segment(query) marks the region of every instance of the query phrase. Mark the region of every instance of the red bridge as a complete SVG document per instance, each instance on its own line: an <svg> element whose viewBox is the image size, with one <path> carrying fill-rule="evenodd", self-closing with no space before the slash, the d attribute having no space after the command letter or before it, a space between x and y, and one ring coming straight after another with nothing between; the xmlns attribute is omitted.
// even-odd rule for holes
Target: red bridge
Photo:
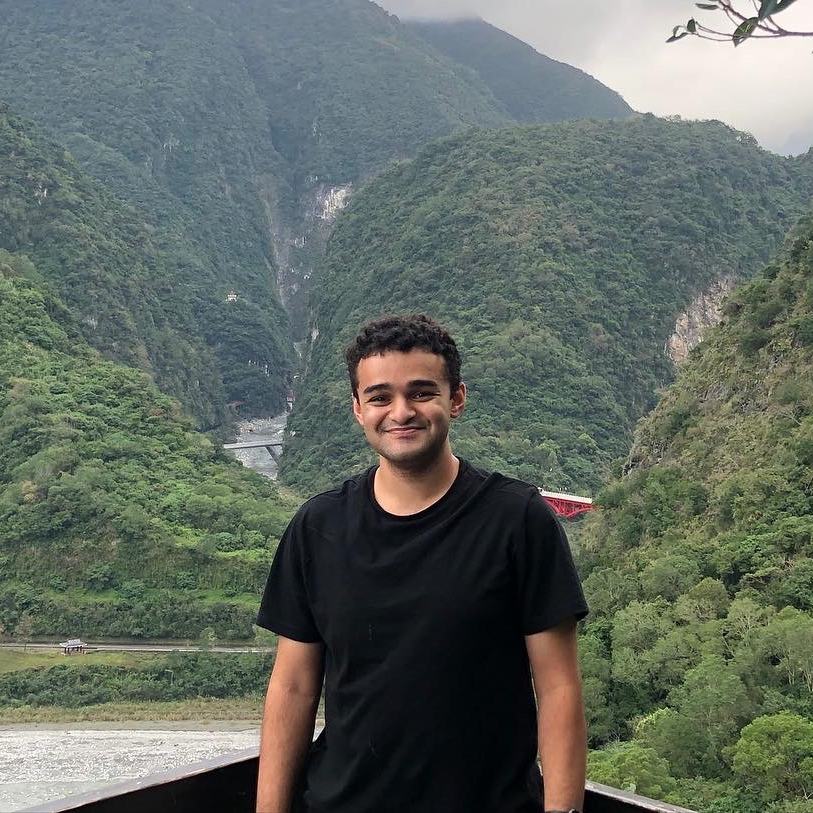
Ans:
<svg viewBox="0 0 813 813"><path fill-rule="evenodd" d="M540 493L543 498L553 509L557 515L565 519L571 519L581 515L594 508L593 500L591 498L560 493L550 492L540 489Z"/></svg>

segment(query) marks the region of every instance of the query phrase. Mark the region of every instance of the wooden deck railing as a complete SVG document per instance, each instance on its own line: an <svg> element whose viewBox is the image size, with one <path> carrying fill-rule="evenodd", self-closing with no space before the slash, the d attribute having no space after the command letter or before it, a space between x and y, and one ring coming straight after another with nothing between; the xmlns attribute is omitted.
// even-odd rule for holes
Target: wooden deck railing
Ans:
<svg viewBox="0 0 813 813"><path fill-rule="evenodd" d="M258 758L257 747L119 784L91 792L38 805L19 813L67 813L71 811L85 813L196 813L254 813ZM588 781L586 789L585 813L692 813L685 809Z"/></svg>

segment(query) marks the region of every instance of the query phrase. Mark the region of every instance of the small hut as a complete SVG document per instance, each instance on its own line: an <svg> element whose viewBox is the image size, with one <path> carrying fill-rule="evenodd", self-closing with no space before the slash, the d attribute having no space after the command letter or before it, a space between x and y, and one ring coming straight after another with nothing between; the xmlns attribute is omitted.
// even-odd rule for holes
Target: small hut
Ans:
<svg viewBox="0 0 813 813"><path fill-rule="evenodd" d="M84 654L87 645L79 639L70 639L67 641L60 644L63 654L67 655L80 654Z"/></svg>

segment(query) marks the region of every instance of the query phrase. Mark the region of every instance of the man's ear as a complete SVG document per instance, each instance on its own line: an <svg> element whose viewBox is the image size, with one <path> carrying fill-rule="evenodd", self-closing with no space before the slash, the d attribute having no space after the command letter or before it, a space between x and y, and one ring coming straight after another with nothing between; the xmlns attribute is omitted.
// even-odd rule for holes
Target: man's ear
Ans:
<svg viewBox="0 0 813 813"><path fill-rule="evenodd" d="M466 384L461 381L456 391L451 394L451 403L450 414L452 418L456 418L464 412L467 392Z"/></svg>
<svg viewBox="0 0 813 813"><path fill-rule="evenodd" d="M360 403L357 395L353 393L352 400L352 407L354 416L358 423L363 427L363 420Z"/></svg>

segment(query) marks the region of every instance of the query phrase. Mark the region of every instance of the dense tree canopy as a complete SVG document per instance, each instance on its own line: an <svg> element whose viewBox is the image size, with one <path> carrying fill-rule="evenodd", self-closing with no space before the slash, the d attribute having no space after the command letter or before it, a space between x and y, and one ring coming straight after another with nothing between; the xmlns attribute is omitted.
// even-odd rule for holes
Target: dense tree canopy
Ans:
<svg viewBox="0 0 813 813"><path fill-rule="evenodd" d="M675 781L666 798L705 810L807 810L798 800L809 796L813 777L813 503L813 219L794 229L786 250L756 279L733 294L726 305L724 323L703 342L651 414L639 424L624 476L608 485L598 497L603 509L588 517L578 539L578 558L591 611L582 648L594 744L611 743L619 736L629 741L594 756L595 776L631 776L630 782L650 782L654 770L662 788ZM641 754L640 770L620 757L627 750Z"/></svg>
<svg viewBox="0 0 813 813"><path fill-rule="evenodd" d="M228 302L229 282L212 256L200 251L183 216L154 221L112 194L82 171L64 148L45 139L34 127L0 107L0 249L25 253L74 314L85 338L106 356L151 373L161 389L179 398L203 427L223 422L226 400L238 398L255 407L282 407L288 358L286 320L267 283L265 295L243 296L236 302Z"/></svg>
<svg viewBox="0 0 813 813"><path fill-rule="evenodd" d="M225 698L259 694L266 688L273 657L267 654L221 654L184 652L150 658L137 668L99 664L71 663L58 666L14 670L0 676L0 707L51 706L78 708L94 704L176 700L199 698Z"/></svg>
<svg viewBox="0 0 813 813"><path fill-rule="evenodd" d="M267 481L224 456L208 438L195 432L176 401L159 392L143 372L104 360L82 341L79 330L62 303L37 281L37 270L26 257L0 251L0 568L0 624L12 632L26 619L34 635L196 636L203 627L213 626L221 637L249 637L258 599L273 549L294 506Z"/></svg>

